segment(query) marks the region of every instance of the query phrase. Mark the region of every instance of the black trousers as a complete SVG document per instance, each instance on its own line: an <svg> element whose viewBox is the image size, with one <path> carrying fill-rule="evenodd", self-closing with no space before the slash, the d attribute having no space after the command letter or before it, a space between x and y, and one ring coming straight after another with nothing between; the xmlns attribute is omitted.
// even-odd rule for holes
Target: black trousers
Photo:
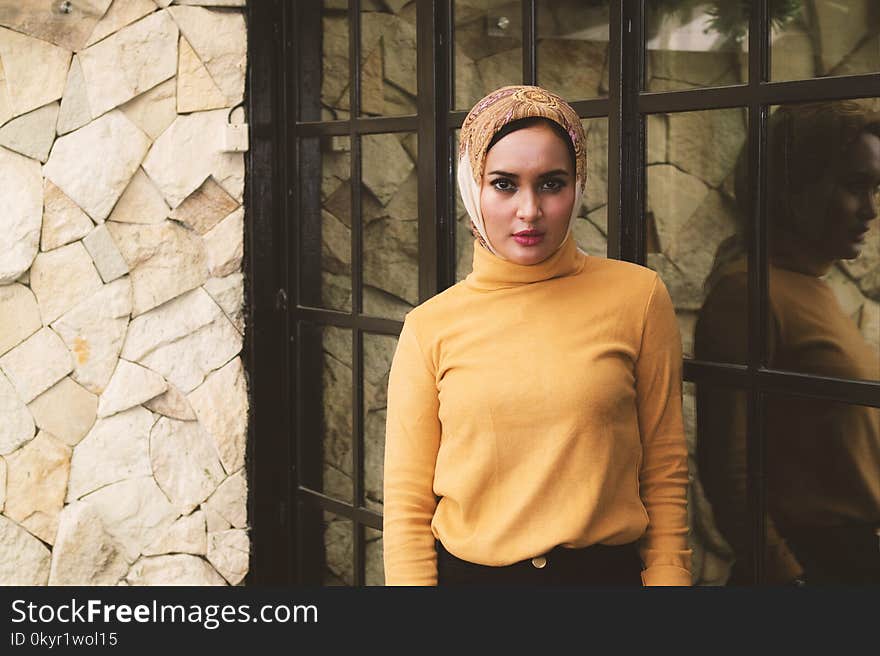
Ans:
<svg viewBox="0 0 880 656"><path fill-rule="evenodd" d="M436 540L438 579L438 585L578 585L641 586L642 563L635 542L619 546L595 545L579 549L557 547L538 558L524 560L507 566L486 566L465 561L449 553L440 541Z"/></svg>

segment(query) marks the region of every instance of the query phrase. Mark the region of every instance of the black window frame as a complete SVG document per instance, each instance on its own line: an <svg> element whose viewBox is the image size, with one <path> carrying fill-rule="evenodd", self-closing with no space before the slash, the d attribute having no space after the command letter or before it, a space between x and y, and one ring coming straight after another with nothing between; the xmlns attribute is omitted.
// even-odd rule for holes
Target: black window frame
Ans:
<svg viewBox="0 0 880 656"><path fill-rule="evenodd" d="M320 73L320 66L302 67L303 41L319 36L320 3L264 0L247 4L248 54L247 96L251 147L247 157L246 297L248 318L245 345L251 399L247 464L252 545L248 585L320 584L320 536L312 535L323 510L353 520L354 585L364 585L365 527L381 530L381 515L363 507L363 436L362 333L398 335L402 322L361 315L361 222L352 220L352 309L350 313L304 306L301 299L302 261L315 256L314 245L301 244L298 232L299 138L329 135L351 136L352 217L359 216L359 135L412 130L418 134L419 208L419 301L424 301L455 282L455 186L452 154L453 136L467 112L453 110L452 0L417 0L417 35L418 115L364 118L358 115L358 60L359 0L349 0L351 121L299 122L301 94L321 93L310 73ZM647 115L728 108L747 109L753 220L748 234L749 358L745 366L684 359L684 381L744 389L748 396L749 505L755 555L764 553L764 418L767 396L781 394L880 407L880 381L844 380L767 368L766 346L768 283L765 158L768 109L776 104L880 96L880 73L775 82L769 80L768 0L752 0L749 30L749 78L746 84L660 92L645 91L644 0L610 0L609 96L571 103L582 118L608 118L608 257L646 263L645 180L645 127ZM299 467L316 433L316 426L303 426L298 409L308 394L310 379L321 374L312 362L297 359L297 330L302 321L353 330L352 409L353 415L354 503L345 503L303 485ZM536 82L536 0L522 0L523 84ZM755 584L765 581L761 557L749 564Z"/></svg>

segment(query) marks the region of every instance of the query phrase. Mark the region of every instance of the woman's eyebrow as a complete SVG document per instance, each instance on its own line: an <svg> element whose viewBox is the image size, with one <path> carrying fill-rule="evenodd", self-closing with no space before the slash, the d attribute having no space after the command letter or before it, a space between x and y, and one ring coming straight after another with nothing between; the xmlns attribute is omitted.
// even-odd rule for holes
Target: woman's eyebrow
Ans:
<svg viewBox="0 0 880 656"><path fill-rule="evenodd" d="M556 169L539 174L539 177L544 178L563 175L570 175L570 173L563 169ZM519 178L518 174L513 173L500 170L494 170L487 173L490 175L498 175L513 178Z"/></svg>

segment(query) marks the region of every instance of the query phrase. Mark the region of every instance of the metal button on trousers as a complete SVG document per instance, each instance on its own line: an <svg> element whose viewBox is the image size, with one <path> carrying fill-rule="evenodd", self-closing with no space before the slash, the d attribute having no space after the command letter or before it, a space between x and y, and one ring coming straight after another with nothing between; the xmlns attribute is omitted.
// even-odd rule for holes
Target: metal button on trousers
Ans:
<svg viewBox="0 0 880 656"><path fill-rule="evenodd" d="M538 569L544 568L547 564L547 559L543 556L537 556L539 557L531 558L531 562L534 567Z"/></svg>

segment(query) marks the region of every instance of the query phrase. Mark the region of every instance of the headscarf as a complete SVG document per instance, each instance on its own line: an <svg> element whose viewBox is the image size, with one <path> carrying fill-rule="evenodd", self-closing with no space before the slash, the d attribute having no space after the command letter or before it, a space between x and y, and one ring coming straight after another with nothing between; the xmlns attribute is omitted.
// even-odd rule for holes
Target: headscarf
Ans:
<svg viewBox="0 0 880 656"><path fill-rule="evenodd" d="M532 117L545 118L561 126L571 140L575 156L575 195L566 235L567 240L580 208L586 180L586 137L578 115L569 104L556 94L536 86L506 86L493 91L478 102L470 111L464 121L460 132L459 157L457 176L459 189L465 207L470 217L474 236L485 248L498 257L505 259L491 246L480 209L480 192L487 151L494 135L507 124L520 119Z"/></svg>

